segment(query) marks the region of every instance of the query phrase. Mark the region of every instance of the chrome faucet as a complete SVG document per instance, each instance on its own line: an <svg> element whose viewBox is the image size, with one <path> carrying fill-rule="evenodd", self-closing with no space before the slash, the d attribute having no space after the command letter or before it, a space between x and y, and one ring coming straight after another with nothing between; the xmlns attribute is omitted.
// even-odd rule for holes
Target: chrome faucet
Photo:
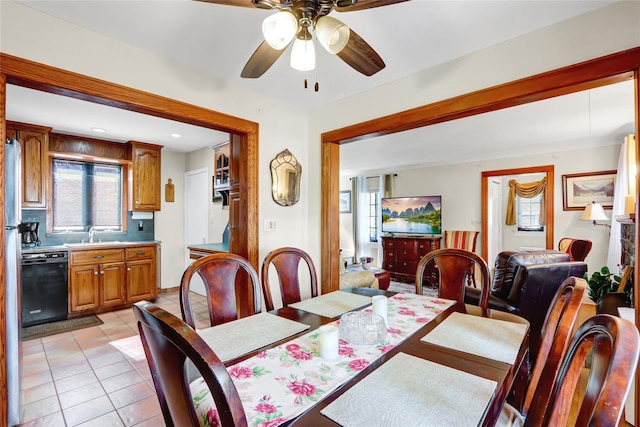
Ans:
<svg viewBox="0 0 640 427"><path fill-rule="evenodd" d="M97 231L92 225L89 230L89 243L93 243L94 241L94 237Z"/></svg>

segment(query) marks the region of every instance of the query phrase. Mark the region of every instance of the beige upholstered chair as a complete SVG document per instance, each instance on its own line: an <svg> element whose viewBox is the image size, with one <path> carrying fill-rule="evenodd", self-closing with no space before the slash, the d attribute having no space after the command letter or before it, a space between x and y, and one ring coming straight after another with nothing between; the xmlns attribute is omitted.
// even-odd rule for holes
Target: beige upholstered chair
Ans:
<svg viewBox="0 0 640 427"><path fill-rule="evenodd" d="M590 251L592 247L592 241L588 240L580 239L567 238L563 238L559 241L558 248L559 250L568 253L571 257L571 261L584 261L586 257Z"/></svg>
<svg viewBox="0 0 640 427"><path fill-rule="evenodd" d="M344 289L362 287L366 287L378 289L379 287L378 279L372 271L365 270L347 273L344 265L341 261L340 266L340 289Z"/></svg>

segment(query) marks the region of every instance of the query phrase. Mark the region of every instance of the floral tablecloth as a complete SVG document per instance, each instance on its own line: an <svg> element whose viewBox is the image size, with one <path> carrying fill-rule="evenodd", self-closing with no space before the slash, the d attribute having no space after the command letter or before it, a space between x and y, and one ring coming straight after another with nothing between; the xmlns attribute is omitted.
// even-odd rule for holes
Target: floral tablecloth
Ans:
<svg viewBox="0 0 640 427"><path fill-rule="evenodd" d="M366 367L373 361L403 341L439 314L455 303L454 301L413 294L400 293L388 299L388 323L386 340L371 346L353 346L340 339L339 357L332 361L326 361L319 357L319 335L317 330L276 347L267 350L228 368L229 373L241 398L249 425L267 427L276 426L301 414ZM191 384L192 395L202 426L218 426L217 414L207 384L200 377ZM365 311L372 311L369 306ZM331 323L339 324L339 320Z"/></svg>

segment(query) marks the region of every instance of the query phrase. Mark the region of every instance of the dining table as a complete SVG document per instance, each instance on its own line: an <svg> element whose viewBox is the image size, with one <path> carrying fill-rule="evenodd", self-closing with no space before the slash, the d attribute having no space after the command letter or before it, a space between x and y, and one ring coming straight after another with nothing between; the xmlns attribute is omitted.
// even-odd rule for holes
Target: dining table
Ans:
<svg viewBox="0 0 640 427"><path fill-rule="evenodd" d="M333 292L270 311L197 331L224 363L240 396L250 426L353 426L466 425L489 426L495 423L520 368L527 360L529 323L516 315L435 297L367 288L353 288ZM370 316L372 296L387 296L386 338L372 345L354 345L340 337L338 358L327 361L320 356L320 326L333 324L339 329L341 316L346 313L362 312ZM197 412L205 421L216 413L202 378L191 382L191 390Z"/></svg>

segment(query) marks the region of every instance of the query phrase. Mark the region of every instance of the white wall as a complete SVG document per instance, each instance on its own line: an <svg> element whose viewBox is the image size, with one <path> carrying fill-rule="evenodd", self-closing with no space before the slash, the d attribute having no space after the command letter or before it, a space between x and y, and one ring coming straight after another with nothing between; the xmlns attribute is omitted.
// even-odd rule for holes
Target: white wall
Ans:
<svg viewBox="0 0 640 427"><path fill-rule="evenodd" d="M90 31L11 1L0 1L0 50L5 53L156 94L260 123L258 160L260 167L259 223L263 224L263 218L276 219L278 229L267 233L260 232L260 259L270 250L281 246L290 245L305 248L312 246L319 248L319 211L310 212L308 200L319 196L319 192L311 193L308 182L320 179L310 173L308 166L312 158L307 149L307 112L279 101L203 74L150 53ZM292 207L282 207L274 203L269 192L270 182L269 163L274 156L287 147L299 160L303 169L300 202ZM160 213L156 216L155 229L161 233L163 242L162 267L172 265L171 251L163 250L170 245L183 245L182 227L176 227L176 217ZM174 286L169 278L177 275L176 267L171 267L171 272L163 275L163 284ZM183 188L179 173L173 177L177 189ZM319 258L319 249L312 253L314 259ZM184 268L181 264L179 270L180 276Z"/></svg>
<svg viewBox="0 0 640 427"><path fill-rule="evenodd" d="M562 175L576 173L609 170L616 170L621 141L610 141L610 145L586 148L582 150L559 152L516 158L495 159L481 162L468 163L384 172L397 173L392 190L392 196L442 195L442 230L450 229L481 230L481 175L482 171L545 165L555 165L554 194L555 226L554 239L554 247L557 248L558 241L563 237L583 238L593 241L593 249L586 259L590 271L596 271L606 264L609 241L609 235L607 227L595 227L589 222L579 220L582 211L564 211L562 199ZM517 250L523 241L507 236L503 238L504 250ZM352 246L351 230L341 228L341 247ZM480 238L477 247L477 252L482 253ZM506 195L503 206L506 210ZM344 221L341 214L341 226ZM343 236L349 240L343 242Z"/></svg>
<svg viewBox="0 0 640 427"><path fill-rule="evenodd" d="M265 219L276 219L278 230L260 233L260 257L277 246L294 245L307 250L319 265L320 243L320 180L321 174L320 135L324 132L410 108L623 50L640 45L637 17L640 13L640 2L619 2L573 19L509 41L366 92L308 112L200 73L152 54L46 15L11 1L1 1L0 6L0 48L2 52L124 85L258 122L260 126L259 173L260 190L259 209L259 224ZM278 152L287 147L299 160L303 168L300 202L292 207L281 207L272 201L268 189L270 181L269 162ZM466 225L471 220L479 221L479 214L469 217L467 213L457 212L449 220ZM166 222L162 214L156 220L156 230L175 227L173 222ZM170 262L163 251L163 262ZM479 183L474 191L479 194Z"/></svg>
<svg viewBox="0 0 640 427"><path fill-rule="evenodd" d="M208 230L208 243L218 243L222 242L222 235L229 220L229 212L228 207L223 208L222 201L213 202L212 197L213 188L211 178L208 182L209 189L208 194L212 196L208 200L209 221ZM215 151L210 147L206 147L186 154L186 164L185 171L198 170L196 169L207 168L210 176L213 176L214 168Z"/></svg>
<svg viewBox="0 0 640 427"><path fill-rule="evenodd" d="M312 110L309 119L309 148L317 160L314 165L314 174L318 177L313 192L320 192L320 135L325 132L474 91L639 46L638 16L640 16L640 2L618 2L611 5L503 43L409 76L355 96ZM469 181L463 178L456 181L478 182L466 189L458 185L459 197L473 200L477 209L470 215L468 211L457 211L449 214L443 227L454 228L479 228L480 214L480 179ZM577 214L567 213L571 219L566 221L559 217L556 223L556 236L568 235L580 231L592 237L598 237L603 227L594 230L583 225L576 225ZM600 165L588 167L571 159L565 167L569 170L563 173L608 169ZM586 261L598 263L602 256L597 254L602 248L594 248ZM501 162L501 166L483 167L487 170L516 167L521 165L504 166ZM535 164L556 163L542 155L543 159ZM320 200L309 208L314 211L320 211ZM444 184L435 176L435 190ZM556 208L556 212L562 211L561 199ZM446 199L442 202L445 207L451 202ZM561 178L561 173L557 168L556 176ZM366 144L366 140L361 140L357 144ZM534 163L532 158L526 165Z"/></svg>
<svg viewBox="0 0 640 427"><path fill-rule="evenodd" d="M179 286L184 268L184 231L182 226L174 226L184 223L184 184L185 154L163 150L162 155L161 180L161 188L162 194L161 211L154 213L154 226L156 239L161 241L161 288L167 288ZM165 202L164 187L170 177L174 186L174 202Z"/></svg>

